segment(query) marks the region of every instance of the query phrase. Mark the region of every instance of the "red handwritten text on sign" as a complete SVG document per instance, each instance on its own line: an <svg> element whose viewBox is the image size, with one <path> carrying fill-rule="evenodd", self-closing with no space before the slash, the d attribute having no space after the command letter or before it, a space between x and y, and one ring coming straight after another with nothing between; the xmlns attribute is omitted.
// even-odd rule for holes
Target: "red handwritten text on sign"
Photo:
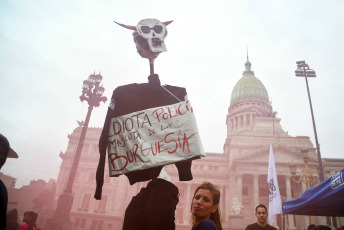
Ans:
<svg viewBox="0 0 344 230"><path fill-rule="evenodd" d="M111 175L116 175L128 172L156 166L169 164L201 155L204 156L204 151L201 143L193 110L189 101L184 101L179 103L145 110L118 117L112 119L109 134L109 169Z"/></svg>

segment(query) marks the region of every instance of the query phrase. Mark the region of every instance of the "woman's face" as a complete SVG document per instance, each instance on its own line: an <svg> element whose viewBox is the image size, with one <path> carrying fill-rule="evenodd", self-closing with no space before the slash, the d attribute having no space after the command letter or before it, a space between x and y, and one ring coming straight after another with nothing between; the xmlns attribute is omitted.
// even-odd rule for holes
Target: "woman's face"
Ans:
<svg viewBox="0 0 344 230"><path fill-rule="evenodd" d="M31 216L27 214L25 214L23 218L23 222L27 224L32 220Z"/></svg>
<svg viewBox="0 0 344 230"><path fill-rule="evenodd" d="M195 217L196 220L205 220L210 218L211 213L213 213L217 210L218 204L213 205L213 195L209 190L205 189L199 189L196 193L193 199L192 204L192 213Z"/></svg>

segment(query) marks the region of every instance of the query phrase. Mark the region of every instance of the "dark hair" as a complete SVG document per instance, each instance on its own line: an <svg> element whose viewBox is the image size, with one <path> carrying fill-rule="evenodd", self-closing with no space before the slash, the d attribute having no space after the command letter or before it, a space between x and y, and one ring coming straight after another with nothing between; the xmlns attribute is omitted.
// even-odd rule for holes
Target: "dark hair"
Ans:
<svg viewBox="0 0 344 230"><path fill-rule="evenodd" d="M312 229L315 230L331 230L331 227L330 227L326 225L318 225L314 228Z"/></svg>
<svg viewBox="0 0 344 230"><path fill-rule="evenodd" d="M192 201L198 191L198 190L203 189L208 190L212 193L213 197L213 204L215 204L219 205L220 197L220 191L211 183L206 181L197 187L194 193ZM222 230L221 219L219 207L218 207L216 211L213 213L211 213L210 220L212 220L216 225L218 229L218 230ZM193 223L195 219L194 215L191 215L191 219L192 223ZM192 203L191 205L191 211L192 209Z"/></svg>
<svg viewBox="0 0 344 230"><path fill-rule="evenodd" d="M7 220L10 220L17 221L18 217L18 212L16 208L15 208L11 210L7 213Z"/></svg>
<svg viewBox="0 0 344 230"><path fill-rule="evenodd" d="M28 224L27 222L28 226L28 230L33 230L33 226L35 226L38 216L38 214L32 211L28 211L24 213L24 216L27 215L30 217L31 217L31 220Z"/></svg>
<svg viewBox="0 0 344 230"><path fill-rule="evenodd" d="M266 206L262 204L258 204L255 209L256 214L259 207L260 208L264 208L266 212L267 213L268 213L267 208Z"/></svg>
<svg viewBox="0 0 344 230"><path fill-rule="evenodd" d="M307 228L307 230L311 230L311 229L315 228L316 225L314 224L310 224Z"/></svg>

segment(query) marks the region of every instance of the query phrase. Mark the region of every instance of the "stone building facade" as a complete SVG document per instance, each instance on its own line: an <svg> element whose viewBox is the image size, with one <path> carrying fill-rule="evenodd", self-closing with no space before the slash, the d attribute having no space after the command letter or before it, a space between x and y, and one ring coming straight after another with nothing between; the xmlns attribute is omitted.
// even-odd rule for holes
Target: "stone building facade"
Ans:
<svg viewBox="0 0 344 230"><path fill-rule="evenodd" d="M271 144L273 148L280 191L283 200L298 198L306 188L305 184L294 182L289 171L289 163L294 162L300 171L304 164L303 156L301 150L307 148L311 154L308 164L313 170L313 174L316 175L317 160L314 147L309 137L303 136L292 137L282 128L280 123L281 119L276 117L269 100L268 93L261 81L255 77L251 67L251 63L247 60L243 74L233 89L228 113L226 118L227 134L222 153L206 153L207 157L192 162L192 171L194 180L186 182L178 181L178 171L174 165L165 166L164 170L171 176L173 182L179 189L179 201L176 211L176 230L190 229L190 207L194 190L202 181L209 181L216 185L221 192L220 210L224 229L244 229L246 225L255 222L254 209L259 202L268 205L268 189L267 178L269 149ZM123 176L113 178L108 176L108 169L106 164L102 200L98 201L93 198L95 190L95 175L99 157L98 148L98 142L101 132L101 128L89 128L86 137L73 188L75 196L71 212L71 218L74 230L85 229L111 230L121 229L125 210L131 199L148 182L142 182L130 185L127 178ZM82 128L80 125L68 136L69 142L66 152L60 154L62 161L56 189L57 198L65 188L69 172ZM309 225L311 219L307 216L278 215L276 225L281 229L303 229ZM325 173L325 179L344 167L344 159L324 159ZM334 218L334 224L338 226L344 225L344 218ZM315 224L325 224L326 219L322 217L315 217ZM237 211L233 205L235 200L242 204L242 208Z"/></svg>
<svg viewBox="0 0 344 230"><path fill-rule="evenodd" d="M13 209L17 209L18 215L17 223L22 224L25 211L34 211L40 214L39 215L36 223L39 227L44 226L47 217L52 215L53 213L52 205L54 204L55 187L56 183L55 180L51 179L47 182L41 179L35 180L30 181L29 185L25 185L20 188L15 188L16 178L0 173L0 178L4 183L7 189L8 193L8 203L7 210L8 212Z"/></svg>

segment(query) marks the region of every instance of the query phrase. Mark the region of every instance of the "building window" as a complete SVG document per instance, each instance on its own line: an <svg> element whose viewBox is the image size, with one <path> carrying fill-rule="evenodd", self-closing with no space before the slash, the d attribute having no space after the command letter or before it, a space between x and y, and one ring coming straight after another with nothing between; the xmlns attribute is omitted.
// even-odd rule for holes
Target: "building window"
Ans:
<svg viewBox="0 0 344 230"><path fill-rule="evenodd" d="M80 223L80 219L78 218L76 218L74 224L75 227L78 227Z"/></svg>
<svg viewBox="0 0 344 230"><path fill-rule="evenodd" d="M91 226L91 228L89 229L96 230L94 229L101 230L103 229L103 221L97 220L93 220Z"/></svg>
<svg viewBox="0 0 344 230"><path fill-rule="evenodd" d="M243 187L242 190L242 195L244 196L248 196L248 187Z"/></svg>
<svg viewBox="0 0 344 230"><path fill-rule="evenodd" d="M280 188L280 195L286 197L286 189L282 188Z"/></svg>
<svg viewBox="0 0 344 230"><path fill-rule="evenodd" d="M262 196L268 196L269 194L269 188L267 187L265 188L259 188L259 195Z"/></svg>
<svg viewBox="0 0 344 230"><path fill-rule="evenodd" d="M97 224L97 220L93 220L91 225L91 229L96 229Z"/></svg>
<svg viewBox="0 0 344 230"><path fill-rule="evenodd" d="M84 228L86 224L86 219L81 219L81 223L80 227Z"/></svg>
<svg viewBox="0 0 344 230"><path fill-rule="evenodd" d="M243 116L242 114L240 117L240 126L243 126L244 125Z"/></svg>
<svg viewBox="0 0 344 230"><path fill-rule="evenodd" d="M98 209L102 214L102 210L104 214L105 212L107 200L107 196L103 196L99 203Z"/></svg>
<svg viewBox="0 0 344 230"><path fill-rule="evenodd" d="M103 229L103 221L98 221L98 228L96 229L101 230Z"/></svg>
<svg viewBox="0 0 344 230"><path fill-rule="evenodd" d="M83 200L81 208L81 211L83 211L87 212L88 211L91 195L89 194L85 194Z"/></svg>
<svg viewBox="0 0 344 230"><path fill-rule="evenodd" d="M249 125L250 125L250 114L246 114L246 124Z"/></svg>

